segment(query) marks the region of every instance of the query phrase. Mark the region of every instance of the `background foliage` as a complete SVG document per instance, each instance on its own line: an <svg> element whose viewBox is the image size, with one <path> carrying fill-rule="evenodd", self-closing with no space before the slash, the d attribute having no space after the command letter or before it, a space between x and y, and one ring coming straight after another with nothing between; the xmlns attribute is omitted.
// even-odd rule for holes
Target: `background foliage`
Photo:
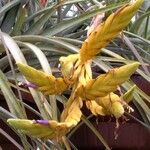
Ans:
<svg viewBox="0 0 150 150"><path fill-rule="evenodd" d="M9 110L9 111L0 106L0 118L5 122L9 117L28 118L25 109L28 109L34 113L40 118L54 119L59 118L59 109L57 106L57 101L58 101L64 104L67 100L66 96L70 92L60 95L45 97L33 90L28 91L24 86L17 85L23 80L15 65L14 61L19 60L23 62L27 61L28 64L36 68L43 68L43 70L50 73L52 72L55 76L59 76L60 73L58 61L59 57L63 55L65 56L73 53L77 53L83 41L86 37L88 28L90 24L92 17L101 13L106 13L106 17L117 8L128 2L128 0L106 0L102 2L97 0L59 0L55 1L51 0L47 1L30 0L26 1L22 0L14 0L8 1L0 0L0 26L1 30L0 35L1 39L0 46L0 52L1 56L0 63L0 82L1 94L5 97ZM127 64L137 59L141 64L141 68L136 71L141 76L148 82L150 82L150 74L149 69L150 59L150 21L149 17L150 11L150 2L145 0L143 6L132 20L130 24L123 32L122 36L118 37L109 44L103 51L101 57L97 56L93 63L93 69L95 77L100 72L105 72L109 69L123 64ZM139 111L143 119L142 125L149 129L150 121L150 111L149 107L150 97L143 91L137 87L134 96L134 100L133 102ZM5 131L0 130L2 134L6 136L11 141L20 149L26 148L24 149L34 149L41 146L42 143L45 147L45 149L51 149L48 147L62 149L62 145L53 141L42 141L38 139L32 139L28 140L27 137L18 132L13 129L21 139L23 145L20 145L13 140ZM88 120L90 116L86 116L81 119L95 134L104 145L109 149L108 145L101 135ZM31 94L39 110L30 107L26 101L23 101L22 92L25 92ZM122 87L125 92L134 84L133 81L127 81ZM69 138L79 126L78 126L66 137L66 141L69 141L71 146L76 149L69 139ZM105 5L102 9L101 4Z"/></svg>

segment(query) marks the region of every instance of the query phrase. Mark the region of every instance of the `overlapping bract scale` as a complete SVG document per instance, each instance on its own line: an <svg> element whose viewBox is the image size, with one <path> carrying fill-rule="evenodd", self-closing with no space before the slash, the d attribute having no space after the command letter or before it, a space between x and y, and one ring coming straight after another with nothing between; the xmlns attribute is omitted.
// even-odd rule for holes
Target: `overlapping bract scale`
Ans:
<svg viewBox="0 0 150 150"><path fill-rule="evenodd" d="M80 50L80 58L82 63L86 62L87 60L91 59L97 54L101 51L102 47L103 48L115 37L128 25L131 19L139 8L143 2L143 0L135 0L137 1L132 1L131 4L124 6L118 10L114 13L109 16L106 21L97 26L85 41L82 46Z"/></svg>
<svg viewBox="0 0 150 150"><path fill-rule="evenodd" d="M47 74L42 71L37 70L32 67L29 66L21 63L17 63L17 65L21 73L25 76L28 81L37 86L37 89L42 92L46 95L57 94L62 92L67 88L67 84L64 82L63 78L56 78L52 75Z"/></svg>
<svg viewBox="0 0 150 150"><path fill-rule="evenodd" d="M111 70L105 74L103 74L99 76L95 79L89 81L86 85L86 86L81 85L77 91L77 94L83 98L83 99L88 100L93 100L97 98L98 97L102 97L106 96L111 92L113 92L117 90L117 87L130 78L131 75L135 72L139 65L139 63L137 62L130 64L117 68Z"/></svg>

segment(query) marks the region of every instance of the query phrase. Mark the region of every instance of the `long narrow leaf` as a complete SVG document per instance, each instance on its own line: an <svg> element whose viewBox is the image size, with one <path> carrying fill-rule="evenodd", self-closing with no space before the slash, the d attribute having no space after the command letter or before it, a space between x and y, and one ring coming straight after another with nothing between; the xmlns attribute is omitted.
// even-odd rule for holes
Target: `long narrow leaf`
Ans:
<svg viewBox="0 0 150 150"><path fill-rule="evenodd" d="M137 33L138 33L138 31L140 27L141 26L144 19L150 15L150 11L149 11L145 13L138 18L133 24L130 28L130 32Z"/></svg>
<svg viewBox="0 0 150 150"><path fill-rule="evenodd" d="M67 50L73 52L71 53L75 53L78 52L78 48L75 46L67 42L64 42L64 41L53 38L51 38L40 36L28 35L24 35L26 36L15 36L14 39L20 41L33 43L42 42L55 45L55 46L60 47L67 49Z"/></svg>
<svg viewBox="0 0 150 150"><path fill-rule="evenodd" d="M4 135L8 140L16 146L19 150L23 150L23 147L16 142L12 137L3 130L0 128L0 134Z"/></svg>
<svg viewBox="0 0 150 150"><path fill-rule="evenodd" d="M97 137L103 144L107 150L111 150L111 149L108 145L107 143L102 136L99 131L97 131L93 125L92 125L90 121L85 118L87 117L82 116L82 118L81 118L84 123L90 128Z"/></svg>
<svg viewBox="0 0 150 150"><path fill-rule="evenodd" d="M20 62L24 64L28 64L27 63L24 56L23 55L23 54L16 43L15 42L10 36L4 33L1 33L3 37L5 43L7 47L11 53L16 62ZM41 98L40 93L31 88L29 88L32 95L41 113L43 117L43 118L47 118L48 120L49 116L46 110L44 109L43 104L43 100Z"/></svg>
<svg viewBox="0 0 150 150"><path fill-rule="evenodd" d="M20 3L20 0L14 0L8 3L0 9L0 16L1 18L3 14L4 16L4 12L5 14L8 10L17 5Z"/></svg>
<svg viewBox="0 0 150 150"><path fill-rule="evenodd" d="M26 22L28 22L43 14L46 13L51 9L52 9L53 6L49 6L49 7L44 8L36 12L27 18ZM86 0L69 0L65 2L64 1L64 5L67 5L76 3L81 2Z"/></svg>
<svg viewBox="0 0 150 150"><path fill-rule="evenodd" d="M88 11L85 13L77 17L73 18L69 20L63 21L62 22L58 24L54 27L50 29L45 30L42 34L44 35L51 36L56 34L74 25L82 22L98 14L103 13L107 11L109 11L119 7L123 5L125 3L121 3L119 4L113 5L102 8L98 8L92 11Z"/></svg>
<svg viewBox="0 0 150 150"><path fill-rule="evenodd" d="M3 93L6 100L8 106L10 110L13 114L19 118L26 118L26 115L21 106L18 102L16 97L12 91L8 83L8 81L4 74L0 71L0 87Z"/></svg>
<svg viewBox="0 0 150 150"><path fill-rule="evenodd" d="M24 47L25 45L28 49L29 47L31 51L32 50L37 57L45 73L46 72L48 74L52 74L50 66L48 61L46 57L42 51L36 46L32 44L28 43L24 43ZM50 115L52 113L53 119L56 119L57 121L57 114L56 101L55 96L50 96L49 98L51 105L51 107L47 104L49 103L46 103L46 99L45 101L46 109L47 107L48 111L50 111ZM49 108L52 108L53 111L51 112L51 110Z"/></svg>

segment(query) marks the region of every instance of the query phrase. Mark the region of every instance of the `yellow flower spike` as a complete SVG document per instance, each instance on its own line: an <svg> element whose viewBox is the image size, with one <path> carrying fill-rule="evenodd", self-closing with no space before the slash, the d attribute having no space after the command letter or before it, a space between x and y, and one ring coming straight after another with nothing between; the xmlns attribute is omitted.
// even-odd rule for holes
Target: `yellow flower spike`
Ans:
<svg viewBox="0 0 150 150"><path fill-rule="evenodd" d="M63 78L56 78L52 75L47 74L41 71L34 69L34 68L27 65L21 63L17 63L17 65L22 74L26 77L27 80L36 86L37 86L37 89L45 94L45 95L56 94L63 92L67 87L68 85L65 83Z"/></svg>
<svg viewBox="0 0 150 150"><path fill-rule="evenodd" d="M49 120L34 120L18 119L8 119L7 122L12 126L17 129L18 129L23 133L33 137L45 139L57 139L63 136L69 131L70 127L68 127L68 124L64 123L60 123L53 120L47 121Z"/></svg>
<svg viewBox="0 0 150 150"><path fill-rule="evenodd" d="M98 97L103 97L107 95L111 92L113 92L117 90L117 87L130 78L131 75L135 72L139 65L139 63L137 62L130 64L122 66L123 67L116 68L111 70L105 74L103 74L99 76L95 79L89 81L85 86L81 85L78 89L77 91L77 95L82 97L85 100L93 100L97 98Z"/></svg>
<svg viewBox="0 0 150 150"><path fill-rule="evenodd" d="M54 130L50 129L50 127L46 125L36 124L34 120L17 119L16 119L8 119L7 121L9 124L17 129L21 130L21 132L23 132L25 134L30 135L34 137L42 138L47 137L53 137L53 131Z"/></svg>
<svg viewBox="0 0 150 150"><path fill-rule="evenodd" d="M60 138L69 132L71 128L72 128L77 125L81 118L82 113L81 112L80 108L82 107L81 99L77 99L79 100L74 101L67 111L67 115L65 116L64 121L60 122L58 122L54 120L35 120L17 119L8 119L7 122L12 126L18 129L25 134L38 138L48 139L58 139Z"/></svg>
<svg viewBox="0 0 150 150"><path fill-rule="evenodd" d="M82 46L80 50L80 57L81 63L85 63L86 61L91 59L100 52L102 48L103 48L115 37L128 25L131 19L139 8L143 2L145 0L132 0L129 5L124 6L118 10L114 13L109 16L106 21L97 26L85 41Z"/></svg>

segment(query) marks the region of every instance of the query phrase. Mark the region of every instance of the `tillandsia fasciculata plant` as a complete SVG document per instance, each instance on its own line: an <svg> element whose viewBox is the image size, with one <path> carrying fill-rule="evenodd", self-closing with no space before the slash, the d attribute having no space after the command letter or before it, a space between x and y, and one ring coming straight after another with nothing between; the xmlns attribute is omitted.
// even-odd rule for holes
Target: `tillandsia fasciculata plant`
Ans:
<svg viewBox="0 0 150 150"><path fill-rule="evenodd" d="M59 121L55 120L37 120L15 119L8 119L8 123L14 127L20 130L24 133L31 136L44 139L60 139L70 131L74 127L78 124L81 118L82 114L81 109L84 102L88 109L95 115L103 115L101 116L110 115L119 118L124 114L124 109L132 110L128 104L131 100L134 87L125 93L120 96L114 93L120 85L129 79L131 75L135 72L140 63L136 62L117 68L113 69L109 71L105 74L100 75L95 79L92 78L92 73L91 66L92 60L101 50L103 48L127 26L132 18L143 2L143 0L132 0L129 4L122 7L112 14L103 22L96 27L89 35L82 45L80 49L79 54L73 54L66 57L60 57L59 61L61 66L62 77L57 78L52 75L47 74L41 71L35 69L29 66L18 61L17 65L22 74L26 77L29 86L31 86L42 92L44 95L48 95L59 94L63 92L68 89L72 90L71 94L68 100L62 113Z"/></svg>

